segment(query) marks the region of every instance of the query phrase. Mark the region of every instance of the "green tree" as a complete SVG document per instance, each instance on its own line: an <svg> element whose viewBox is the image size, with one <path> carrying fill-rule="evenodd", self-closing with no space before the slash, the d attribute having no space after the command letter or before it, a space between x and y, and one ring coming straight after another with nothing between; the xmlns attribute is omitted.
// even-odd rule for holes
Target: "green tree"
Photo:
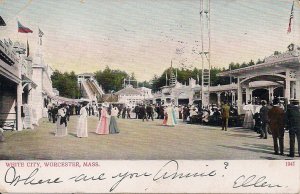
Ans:
<svg viewBox="0 0 300 194"><path fill-rule="evenodd" d="M61 73L60 71L56 70L51 77L52 83L54 88L55 88L59 91L60 95L61 96L69 98L79 98L80 96L80 92L77 83L77 78L74 72L73 71L69 73L70 72Z"/></svg>
<svg viewBox="0 0 300 194"><path fill-rule="evenodd" d="M129 76L125 71L117 70L113 70L106 66L106 67L103 71L99 70L100 71L95 72L95 77L97 81L102 87L106 93L108 93L112 91L117 91L123 88L123 85L124 79L128 79L129 77Z"/></svg>

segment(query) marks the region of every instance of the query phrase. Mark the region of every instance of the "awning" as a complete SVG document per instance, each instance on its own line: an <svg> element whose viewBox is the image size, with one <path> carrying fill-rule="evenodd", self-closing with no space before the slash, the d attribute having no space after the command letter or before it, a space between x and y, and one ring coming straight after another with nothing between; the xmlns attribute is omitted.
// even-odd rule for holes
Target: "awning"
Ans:
<svg viewBox="0 0 300 194"><path fill-rule="evenodd" d="M22 83L30 83L33 88L36 88L37 86L37 84L35 83L29 78L25 75L22 75Z"/></svg>
<svg viewBox="0 0 300 194"><path fill-rule="evenodd" d="M73 104L79 104L77 103L82 102L82 100L78 99L74 99L58 96L49 96L51 99L56 101L60 103Z"/></svg>
<svg viewBox="0 0 300 194"><path fill-rule="evenodd" d="M14 82L17 84L19 84L21 81L21 79L10 72L6 69L1 66L0 67L0 75L1 75Z"/></svg>

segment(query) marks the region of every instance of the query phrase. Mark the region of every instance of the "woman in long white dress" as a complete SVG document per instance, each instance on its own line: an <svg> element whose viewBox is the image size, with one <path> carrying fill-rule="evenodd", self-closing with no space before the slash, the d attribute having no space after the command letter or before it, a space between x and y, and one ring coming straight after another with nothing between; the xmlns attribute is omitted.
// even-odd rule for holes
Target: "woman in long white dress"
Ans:
<svg viewBox="0 0 300 194"><path fill-rule="evenodd" d="M252 104L250 103L252 102L247 102L249 103L242 108L247 112L245 112L245 116L244 120L243 127L246 128L252 129L254 125L253 115L254 111L254 108Z"/></svg>
<svg viewBox="0 0 300 194"><path fill-rule="evenodd" d="M163 125L170 126L174 126L178 123L174 120L176 119L175 116L174 111L172 105L168 105L165 110L164 112L165 114L165 118L163 122Z"/></svg>
<svg viewBox="0 0 300 194"><path fill-rule="evenodd" d="M56 126L56 131L55 136L60 137L66 136L68 134L67 129L66 112L65 106L61 105L58 111L57 117L58 116L56 125L57 127Z"/></svg>
<svg viewBox="0 0 300 194"><path fill-rule="evenodd" d="M86 105L84 105L80 110L80 115L77 126L77 137L81 138L84 137L88 137L87 124L87 117L88 113L87 115Z"/></svg>

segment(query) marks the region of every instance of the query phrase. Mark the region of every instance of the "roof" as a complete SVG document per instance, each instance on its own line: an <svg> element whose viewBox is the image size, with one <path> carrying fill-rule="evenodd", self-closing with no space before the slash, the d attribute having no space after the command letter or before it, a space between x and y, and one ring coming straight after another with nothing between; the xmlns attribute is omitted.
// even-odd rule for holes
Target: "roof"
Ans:
<svg viewBox="0 0 300 194"><path fill-rule="evenodd" d="M117 95L142 95L142 93L138 90L132 87L127 87L123 89L122 89L115 93Z"/></svg>
<svg viewBox="0 0 300 194"><path fill-rule="evenodd" d="M242 68L237 69L229 71L225 71L218 74L218 76L236 76L246 74L249 72L260 69L264 69L264 70L268 69L281 68L285 68L290 67L294 68L299 66L300 62L300 56L299 58L300 52L296 51L292 51L294 52L288 52L281 54L277 56L271 55L273 56L268 57L264 63L259 64Z"/></svg>
<svg viewBox="0 0 300 194"><path fill-rule="evenodd" d="M93 73L82 73L80 74L76 75L78 76L95 76L95 74Z"/></svg>

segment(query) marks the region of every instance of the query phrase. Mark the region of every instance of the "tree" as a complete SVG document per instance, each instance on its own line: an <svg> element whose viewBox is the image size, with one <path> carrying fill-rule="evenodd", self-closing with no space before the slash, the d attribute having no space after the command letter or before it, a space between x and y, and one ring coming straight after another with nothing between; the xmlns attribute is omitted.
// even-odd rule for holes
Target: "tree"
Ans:
<svg viewBox="0 0 300 194"><path fill-rule="evenodd" d="M248 64L248 66L252 66L255 65L254 61L252 59Z"/></svg>
<svg viewBox="0 0 300 194"><path fill-rule="evenodd" d="M125 71L117 70L113 70L106 66L106 67L103 71L99 70L100 71L95 72L95 77L97 81L102 87L106 93L113 91L117 91L121 89L122 89L124 80L129 78L129 76ZM132 75L133 77L135 76L133 75Z"/></svg>
<svg viewBox="0 0 300 194"><path fill-rule="evenodd" d="M61 71L55 70L51 78L54 89L55 88L59 91L60 95L61 96L69 98L78 98L80 97L80 93L79 88L77 84L77 78L74 72L73 71L69 73L67 72L63 73L59 72Z"/></svg>

